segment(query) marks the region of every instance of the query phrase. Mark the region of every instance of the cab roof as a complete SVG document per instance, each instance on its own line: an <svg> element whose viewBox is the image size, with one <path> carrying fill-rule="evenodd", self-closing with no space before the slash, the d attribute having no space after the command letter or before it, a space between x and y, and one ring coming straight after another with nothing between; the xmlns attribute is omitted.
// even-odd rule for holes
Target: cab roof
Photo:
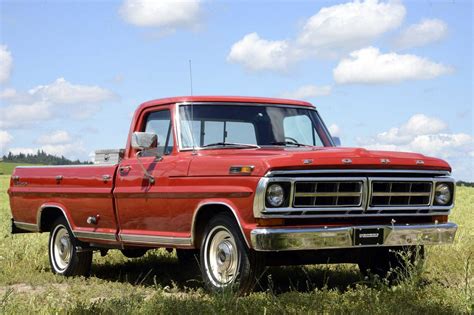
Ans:
<svg viewBox="0 0 474 315"><path fill-rule="evenodd" d="M298 106L314 107L311 103L303 101L279 98L254 97L234 96L180 96L178 97L174 97L151 100L141 104L139 107L140 111L153 106L177 103L192 102L215 102L217 107L219 104L217 103L244 103L267 104L278 104Z"/></svg>

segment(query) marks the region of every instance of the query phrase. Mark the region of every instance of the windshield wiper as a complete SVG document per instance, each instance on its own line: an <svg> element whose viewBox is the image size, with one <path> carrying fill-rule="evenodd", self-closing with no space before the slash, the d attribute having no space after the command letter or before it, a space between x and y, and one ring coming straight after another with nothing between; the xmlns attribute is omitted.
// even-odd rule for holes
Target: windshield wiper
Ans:
<svg viewBox="0 0 474 315"><path fill-rule="evenodd" d="M293 145L298 147L303 146L312 146L310 145L304 144L296 142L288 141L280 141L278 142L272 142L271 145L282 145L284 146Z"/></svg>
<svg viewBox="0 0 474 315"><path fill-rule="evenodd" d="M206 148L220 146L238 147L247 148L260 148L260 146L252 144L235 143L225 142L217 142L215 143L207 144L202 146L202 148Z"/></svg>

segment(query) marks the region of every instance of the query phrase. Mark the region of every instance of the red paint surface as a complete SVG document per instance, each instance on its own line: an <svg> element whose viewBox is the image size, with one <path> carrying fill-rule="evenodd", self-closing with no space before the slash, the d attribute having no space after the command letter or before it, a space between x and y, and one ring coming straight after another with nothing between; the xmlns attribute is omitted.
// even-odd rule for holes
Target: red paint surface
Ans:
<svg viewBox="0 0 474 315"><path fill-rule="evenodd" d="M117 166L45 167L16 168L13 175L19 177L17 186L12 183L9 192L13 218L17 221L36 224L38 211L44 205L59 206L65 211L73 230L120 234L122 233L172 237L191 237L192 218L200 205L208 203L225 203L234 209L247 238L252 228L256 226L252 209L255 189L260 177L269 171L280 169L322 169L326 168L387 169L411 169L452 170L445 161L412 153L373 151L357 148L281 148L200 150L195 154L189 151L179 152L176 145L172 154L163 157L162 161L157 162L151 157L141 158L145 166L157 181L151 186L145 178L131 147L129 134L125 159ZM174 118L174 104L182 102L235 102L261 104L283 104L297 106L313 106L309 103L299 101L262 98L199 96L195 97L177 97L146 102L138 108L131 123L130 132L142 130L144 115L158 109L169 108ZM255 165L252 176L229 175L229 168L234 165ZM99 223L94 227L86 223L87 217L100 215ZM352 165L343 165L341 159L352 159ZM305 159L313 159L313 165L303 165ZM390 159L390 165L381 164L380 159ZM104 181L102 175L110 175L112 180ZM120 167L129 167L129 171L121 172ZM424 165L415 164L420 159L424 161ZM59 174L64 178L59 181L55 179ZM176 143L176 129L174 134Z"/></svg>

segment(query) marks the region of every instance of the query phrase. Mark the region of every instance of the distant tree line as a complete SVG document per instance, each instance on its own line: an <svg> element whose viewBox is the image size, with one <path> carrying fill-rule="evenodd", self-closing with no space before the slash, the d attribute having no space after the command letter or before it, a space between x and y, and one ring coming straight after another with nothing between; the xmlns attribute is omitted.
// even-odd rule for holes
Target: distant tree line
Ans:
<svg viewBox="0 0 474 315"><path fill-rule="evenodd" d="M457 180L456 185L459 186L474 187L474 183L472 182L458 181Z"/></svg>
<svg viewBox="0 0 474 315"><path fill-rule="evenodd" d="M93 163L88 161L72 160L68 159L63 156L60 157L48 154L42 150L38 150L36 154L25 154L23 153L13 154L10 152L2 157L4 162L23 163L33 164L54 165L62 165L85 164L91 164Z"/></svg>

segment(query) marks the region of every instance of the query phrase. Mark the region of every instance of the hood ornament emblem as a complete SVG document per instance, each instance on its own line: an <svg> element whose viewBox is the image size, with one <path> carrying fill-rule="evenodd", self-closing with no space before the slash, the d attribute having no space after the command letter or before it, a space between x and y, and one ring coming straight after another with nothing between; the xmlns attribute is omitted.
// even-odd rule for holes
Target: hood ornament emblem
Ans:
<svg viewBox="0 0 474 315"><path fill-rule="evenodd" d="M342 158L342 163L345 164L352 164L352 160L349 158L344 158L343 160Z"/></svg>
<svg viewBox="0 0 474 315"><path fill-rule="evenodd" d="M383 158L381 159L380 160L381 164L389 164L391 161L389 159Z"/></svg>
<svg viewBox="0 0 474 315"><path fill-rule="evenodd" d="M416 160L416 165L424 165L425 164L424 160Z"/></svg>
<svg viewBox="0 0 474 315"><path fill-rule="evenodd" d="M309 164L313 164L313 159L304 159L303 162L303 164L308 165Z"/></svg>

